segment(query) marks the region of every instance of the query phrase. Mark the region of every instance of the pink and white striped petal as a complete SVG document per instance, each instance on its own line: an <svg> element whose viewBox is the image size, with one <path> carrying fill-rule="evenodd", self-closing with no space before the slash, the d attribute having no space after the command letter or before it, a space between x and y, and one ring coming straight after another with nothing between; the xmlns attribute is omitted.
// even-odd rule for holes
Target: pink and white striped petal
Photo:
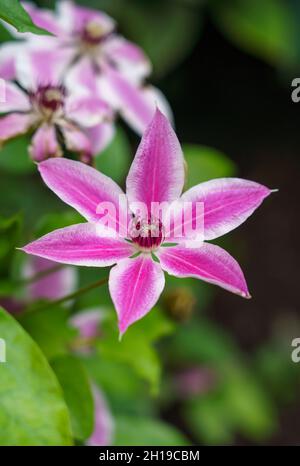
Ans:
<svg viewBox="0 0 300 466"><path fill-rule="evenodd" d="M0 118L0 142L2 142L19 135L26 133L33 122L32 116L29 114L16 113L12 113Z"/></svg>
<svg viewBox="0 0 300 466"><path fill-rule="evenodd" d="M54 41L53 47L37 46L35 42L33 46L28 44L26 49L22 54L22 59L16 61L16 73L17 79L24 88L30 91L34 91L38 89L39 86L52 85L60 85L64 74L75 53L72 48L56 47ZM52 38L55 42L56 38Z"/></svg>
<svg viewBox="0 0 300 466"><path fill-rule="evenodd" d="M74 161L67 159L48 159L47 161L40 163L38 167L42 177L47 186L53 191L66 203L73 207L88 220L96 222L102 218L103 214L97 212L100 203L110 203L115 207L116 215L116 221L120 220L119 204L120 196L124 196L123 192L113 180L99 172L95 169L80 162Z"/></svg>
<svg viewBox="0 0 300 466"><path fill-rule="evenodd" d="M63 122L60 126L61 131L64 137L65 144L68 150L78 153L83 154L91 154L91 145L89 140L85 131L76 126L75 125Z"/></svg>
<svg viewBox="0 0 300 466"><path fill-rule="evenodd" d="M103 52L106 56L109 63L114 63L115 67L127 78L134 83L141 83L145 77L149 75L152 69L150 61L145 55L141 48L118 35L111 35L103 44L102 48Z"/></svg>
<svg viewBox="0 0 300 466"><path fill-rule="evenodd" d="M193 212L196 213L196 203L204 203L204 240L211 240L223 235L234 229L243 223L254 211L271 192L271 190L264 186L255 182L236 178L220 178L200 184L190 189L183 194L181 198L183 202L193 202Z"/></svg>
<svg viewBox="0 0 300 466"><path fill-rule="evenodd" d="M65 114L67 118L84 127L92 127L97 125L102 122L106 118L111 118L112 114L111 110L109 106L106 102L95 96L81 96L71 95L66 99L65 108Z"/></svg>
<svg viewBox="0 0 300 466"><path fill-rule="evenodd" d="M99 154L109 145L112 140L115 133L115 125L111 122L104 122L100 124L91 128L87 128L86 133L91 145L91 154L95 156Z"/></svg>
<svg viewBox="0 0 300 466"><path fill-rule="evenodd" d="M159 258L162 269L174 276L183 278L186 277L194 277L219 286L227 290L240 295L246 298L250 298L250 296L242 270L236 260L227 252L218 246L208 243L203 243L202 247L195 249L190 249L180 245L172 247L162 247L156 253Z"/></svg>
<svg viewBox="0 0 300 466"><path fill-rule="evenodd" d="M132 245L116 235L112 231L108 232L100 229L99 226L91 223L83 223L56 230L21 248L24 252L47 259L58 262L73 265L89 266L100 267L113 265L120 260L128 257L132 255L134 251Z"/></svg>
<svg viewBox="0 0 300 466"><path fill-rule="evenodd" d="M170 123L164 115L157 109L155 115L143 136L128 174L126 185L127 189L127 195L130 203L137 202L143 202L147 207L150 214L152 202L171 202L178 199L182 191L184 183L184 161L182 151L176 135Z"/></svg>
<svg viewBox="0 0 300 466"><path fill-rule="evenodd" d="M46 123L39 127L33 136L29 150L32 159L38 162L45 160L50 157L57 157L62 155L62 151L57 139L56 132L54 126Z"/></svg>
<svg viewBox="0 0 300 466"><path fill-rule="evenodd" d="M60 27L54 12L50 10L44 8L40 8L36 7L33 3L29 2L21 2L27 12L30 16L35 25L42 28L56 36L60 36L64 33L61 27Z"/></svg>
<svg viewBox="0 0 300 466"><path fill-rule="evenodd" d="M126 259L119 262L116 266L111 269L109 279L109 288L112 299L118 315L119 327L120 334L123 335L129 326L147 314L154 306L158 300L165 284L164 274L159 264L153 261L150 255L143 254L133 259Z"/></svg>
<svg viewBox="0 0 300 466"><path fill-rule="evenodd" d="M154 88L148 87L142 87L133 83L118 72L109 67L105 67L102 75L99 79L99 86L101 91L107 102L113 106L133 129L139 134L143 134L146 128L151 122L154 116L156 108L158 108L169 117L169 107L166 103L166 99L161 97L163 95L153 91Z"/></svg>
<svg viewBox="0 0 300 466"><path fill-rule="evenodd" d="M4 95L0 102L0 113L13 112L25 112L30 111L31 107L30 101L26 93L22 90L14 83L6 80L3 84Z"/></svg>
<svg viewBox="0 0 300 466"><path fill-rule="evenodd" d="M84 56L75 63L71 67L65 77L65 85L73 94L82 96L85 95L99 96L99 87L95 67L92 61L89 56Z"/></svg>
<svg viewBox="0 0 300 466"><path fill-rule="evenodd" d="M82 31L87 24L91 22L99 24L103 31L103 34L107 34L113 30L115 26L114 20L104 13L102 12L77 5L73 1L67 0L62 0L57 3L58 19L60 25L66 32L71 33L77 33Z"/></svg>
<svg viewBox="0 0 300 466"><path fill-rule="evenodd" d="M24 45L25 44L20 42L14 41L16 42L9 42L1 44L0 49L0 78L7 80L11 80L15 79L16 75L16 67L15 65L18 54L22 52Z"/></svg>

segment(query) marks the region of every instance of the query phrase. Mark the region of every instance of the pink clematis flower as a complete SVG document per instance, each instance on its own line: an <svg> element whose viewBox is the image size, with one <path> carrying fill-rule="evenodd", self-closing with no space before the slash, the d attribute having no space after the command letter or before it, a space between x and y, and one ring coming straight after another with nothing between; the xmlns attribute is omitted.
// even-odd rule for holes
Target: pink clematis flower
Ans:
<svg viewBox="0 0 300 466"><path fill-rule="evenodd" d="M82 163L64 159L51 159L39 164L39 170L44 181L62 200L76 209L86 218L88 222L57 230L25 246L22 251L63 263L98 267L114 265L109 274L109 290L118 315L120 333L123 334L130 325L147 314L156 303L165 285L164 271L178 277L194 277L220 286L246 298L250 297L244 275L237 262L223 249L207 242L232 230L244 222L270 193L269 189L255 182L235 178L219 179L200 184L187 191L181 196L184 184L184 159L179 142L169 122L158 109L153 120L145 132L127 177L127 198L131 214L124 213L123 191L109 178ZM141 217L141 205L147 207L147 211L152 213L153 203L160 203L166 211L178 198L180 206L184 201L192 205L191 217L182 216L182 211L175 210L184 224L183 234L172 227L178 223L163 224L166 215L156 218L148 215ZM116 215L116 222L105 228L101 222L104 213L97 207L104 202L113 205ZM197 226L197 203L205 204L202 216L204 232L190 231L184 223L189 222ZM120 227L122 217L129 222L126 237ZM198 238L198 232L205 240L199 248L191 241Z"/></svg>
<svg viewBox="0 0 300 466"><path fill-rule="evenodd" d="M105 398L103 394L100 390L96 385L92 384L92 390L94 401L94 428L92 434L86 442L85 442L87 446L107 446L112 445L114 434L115 427L114 424L114 420L107 403Z"/></svg>
<svg viewBox="0 0 300 466"><path fill-rule="evenodd" d="M113 127L111 123L112 112L107 103L97 97L83 96L62 85L62 79L65 69L66 60L71 53L66 50L47 50L28 46L27 51L23 50L22 58L16 62L17 69L16 74L18 85L13 82L7 81L5 87L5 102L0 102L0 112L5 115L0 118L0 143L21 134L25 133L30 129L35 129L30 150L33 160L40 161L50 157L63 155L60 142L62 139L69 150L80 153L84 159L89 160L90 156L98 153L110 140L113 134Z"/></svg>
<svg viewBox="0 0 300 466"><path fill-rule="evenodd" d="M56 12L45 9L41 9L30 3L24 1L23 5L33 20L35 24L51 32L55 37L37 36L30 33L26 35L28 43L43 48L47 47L53 50L65 50L69 52L65 65L70 65L68 71L73 74L68 78L73 88L79 86L104 99L121 115L134 130L141 134L153 117L157 104L167 116L170 116L170 108L164 96L155 87L148 85L144 85L144 81L151 71L151 65L149 60L138 46L125 39L115 32L116 25L114 20L103 12L76 5L71 0L58 1ZM6 47L0 54L0 76L7 77L13 72L13 63Z"/></svg>

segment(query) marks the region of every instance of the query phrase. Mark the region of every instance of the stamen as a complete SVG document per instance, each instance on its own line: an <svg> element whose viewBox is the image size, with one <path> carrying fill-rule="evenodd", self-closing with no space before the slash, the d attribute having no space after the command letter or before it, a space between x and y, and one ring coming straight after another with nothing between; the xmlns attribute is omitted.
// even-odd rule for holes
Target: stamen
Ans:
<svg viewBox="0 0 300 466"><path fill-rule="evenodd" d="M132 222L130 234L133 243L137 245L141 251L151 251L156 249L160 246L164 239L164 229L162 224L160 220L154 219L148 219L144 220L136 219Z"/></svg>

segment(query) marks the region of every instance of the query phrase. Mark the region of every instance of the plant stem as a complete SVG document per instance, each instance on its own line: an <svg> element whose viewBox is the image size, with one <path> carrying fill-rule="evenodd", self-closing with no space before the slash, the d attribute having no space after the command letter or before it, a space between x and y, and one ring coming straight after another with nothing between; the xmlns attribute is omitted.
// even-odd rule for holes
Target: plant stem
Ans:
<svg viewBox="0 0 300 466"><path fill-rule="evenodd" d="M22 315L33 312L39 311L50 308L65 302L68 301L72 300L90 291L99 286L101 286L108 282L108 277L103 279L102 279L85 286L79 289L74 292L67 295L59 299L45 303L39 306L35 307L33 307L22 313Z"/></svg>

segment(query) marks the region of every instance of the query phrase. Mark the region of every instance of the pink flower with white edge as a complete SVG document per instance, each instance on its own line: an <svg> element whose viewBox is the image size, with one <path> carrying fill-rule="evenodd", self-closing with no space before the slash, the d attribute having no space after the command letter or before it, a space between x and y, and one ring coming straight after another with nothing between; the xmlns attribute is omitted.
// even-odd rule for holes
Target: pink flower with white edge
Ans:
<svg viewBox="0 0 300 466"><path fill-rule="evenodd" d="M107 103L98 98L90 96L83 96L62 85L62 79L69 52L65 50L48 50L31 47L22 53L22 59L16 62L17 69L16 76L18 83L7 81L5 85L5 102L0 102L0 112L5 115L0 118L0 143L33 129L34 131L30 148L30 154L34 160L40 161L50 157L62 155L61 140L70 151L81 153L82 158L88 160L93 155L98 153L109 141L113 135L112 112Z"/></svg>
<svg viewBox="0 0 300 466"><path fill-rule="evenodd" d="M194 236L189 236L189 229L184 229L185 235L166 235L165 226L160 220L147 217L139 220L140 234L125 238L119 234L118 221L115 230L108 234L108 228L103 235L99 226L100 214L97 206L103 202L113 204L118 220L122 217L119 200L124 194L114 181L92 168L78 162L65 159L51 159L39 164L39 170L44 181L62 200L73 207L86 218L87 222L57 230L25 246L22 251L59 262L77 265L101 267L114 265L110 271L109 280L109 290L118 315L120 334L124 333L129 326L146 315L157 302L165 284L164 271L177 277L194 277L215 284L246 298L250 297L244 275L237 262L224 249L205 241L214 239L232 230L244 222L271 192L268 188L257 183L236 178L217 179L202 183L188 190L181 196L184 184L184 159L179 142L169 122L158 109L153 120L145 132L127 177L127 200L133 216L138 213L135 209L141 203L149 208L156 202L168 205L177 200L192 203L192 217L187 220L197 225L197 203L204 203L203 219L204 231L204 241L201 247L189 247ZM170 236L173 241L169 243Z"/></svg>
<svg viewBox="0 0 300 466"><path fill-rule="evenodd" d="M169 105L160 91L151 85L144 85L144 81L151 71L151 65L149 60L138 46L130 42L115 32L116 26L115 21L103 12L76 5L71 0L58 1L56 12L49 10L41 9L30 3L22 3L33 20L35 24L51 32L55 37L43 37L42 43L40 38L31 34L27 35L30 43L46 45L51 49L68 50L69 54L68 64L70 65L67 76L72 87L81 87L106 100L127 122L135 130L141 135L152 119L157 105L170 118L171 113ZM2 66L6 74L9 65L5 62ZM98 81L91 84L90 75L93 81ZM1 64L1 51L0 53L0 66Z"/></svg>

